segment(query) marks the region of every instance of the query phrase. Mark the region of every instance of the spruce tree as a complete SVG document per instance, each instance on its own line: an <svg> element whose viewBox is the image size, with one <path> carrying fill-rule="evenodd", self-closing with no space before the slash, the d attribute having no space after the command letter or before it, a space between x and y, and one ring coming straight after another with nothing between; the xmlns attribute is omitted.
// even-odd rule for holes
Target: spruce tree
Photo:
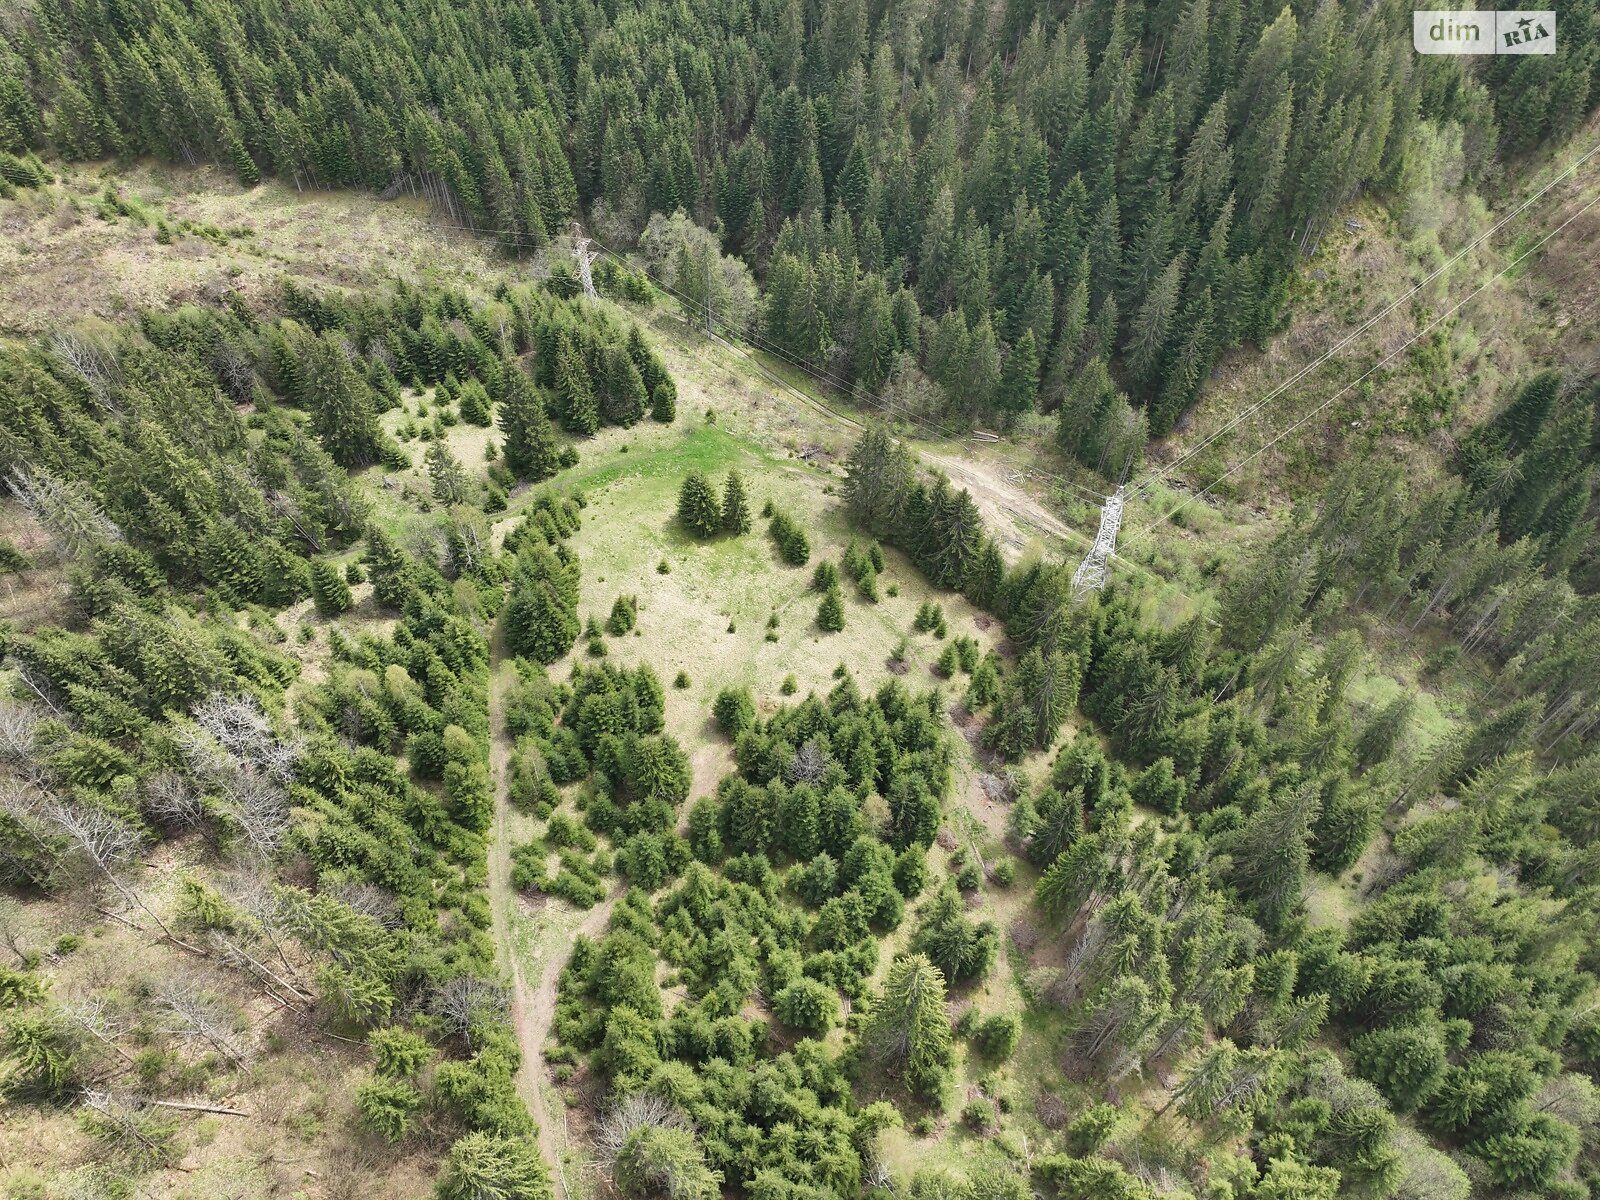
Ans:
<svg viewBox="0 0 1600 1200"><path fill-rule="evenodd" d="M542 400L532 382L518 366L508 363L505 368L505 389L498 420L499 427L504 435L504 452L507 464L518 477L538 482L553 476L561 467L561 452Z"/></svg>
<svg viewBox="0 0 1600 1200"><path fill-rule="evenodd" d="M491 407L489 395L481 382L475 379L469 379L459 392L458 409L461 419L468 424L480 427L488 427L491 422Z"/></svg>
<svg viewBox="0 0 1600 1200"><path fill-rule="evenodd" d="M462 1137L452 1145L442 1169L437 1187L440 1200L483 1200L489 1196L499 1200L551 1200L553 1193L548 1170L531 1138L475 1131Z"/></svg>
<svg viewBox="0 0 1600 1200"><path fill-rule="evenodd" d="M676 410L676 385L670 374L663 370L650 390L651 408L651 418L658 423L669 424L675 420Z"/></svg>
<svg viewBox="0 0 1600 1200"><path fill-rule="evenodd" d="M564 425L569 431L581 435L592 435L599 427L599 409L592 382L584 365L582 356L569 338L563 338L554 366L554 385Z"/></svg>
<svg viewBox="0 0 1600 1200"><path fill-rule="evenodd" d="M366 562L378 604L391 609L399 609L411 593L415 585L413 563L380 526L372 524L364 531L367 544Z"/></svg>
<svg viewBox="0 0 1600 1200"><path fill-rule="evenodd" d="M723 493L720 525L723 532L735 535L747 534L753 525L744 483L737 470L729 470Z"/></svg>
<svg viewBox="0 0 1600 1200"><path fill-rule="evenodd" d="M519 552L510 595L503 610L503 620L507 644L513 653L547 664L555 661L570 649L582 627L576 612L579 598L577 563L573 557L563 561L541 541L525 545Z"/></svg>
<svg viewBox="0 0 1600 1200"><path fill-rule="evenodd" d="M1533 443L1559 395L1562 384L1562 374L1556 370L1546 370L1537 374L1520 388L1515 398L1493 421L1493 426L1504 434L1509 452L1515 453Z"/></svg>
<svg viewBox="0 0 1600 1200"><path fill-rule="evenodd" d="M605 368L605 401L603 414L606 422L628 428L637 423L644 415L648 398L646 385L638 369L625 348L615 346L606 351Z"/></svg>
<svg viewBox="0 0 1600 1200"><path fill-rule="evenodd" d="M721 503L714 487L702 472L694 471L687 476L680 488L678 503L678 520L691 534L702 539L711 537L721 528L723 515Z"/></svg>
<svg viewBox="0 0 1600 1200"><path fill-rule="evenodd" d="M1001 372L997 407L1009 418L1032 410L1036 400L1039 369L1039 360L1033 330L1025 331L1007 356Z"/></svg>
<svg viewBox="0 0 1600 1200"><path fill-rule="evenodd" d="M319 558L312 561L310 568L312 592L317 613L329 617L348 611L352 605L352 595L350 587L343 577L326 559Z"/></svg>
<svg viewBox="0 0 1600 1200"><path fill-rule="evenodd" d="M841 632L846 622L839 588L836 585L825 593L818 610L817 624L819 628L826 632Z"/></svg>
<svg viewBox="0 0 1600 1200"><path fill-rule="evenodd" d="M906 502L914 482L914 465L909 451L892 437L882 425L872 424L854 446L846 465L845 497L853 518L878 538L897 539L903 534L902 523Z"/></svg>
<svg viewBox="0 0 1600 1200"><path fill-rule="evenodd" d="M443 438L436 435L435 440L431 442L424 456L434 497L443 504L454 505L466 502L470 494L471 484L463 466L450 450Z"/></svg>
<svg viewBox="0 0 1600 1200"><path fill-rule="evenodd" d="M903 1082L911 1093L925 1099L935 1099L949 1082L953 1062L951 1025L945 1009L946 987L942 972L923 954L910 953L897 957L890 968L880 996L874 1002L862 1037L869 1057Z"/></svg>
<svg viewBox="0 0 1600 1200"><path fill-rule="evenodd" d="M378 460L380 437L371 390L363 377L358 374L333 333L317 338L302 336L293 340L290 347L295 378L301 381L299 399L311 412L314 429L320 442L336 462L345 467L363 467Z"/></svg>

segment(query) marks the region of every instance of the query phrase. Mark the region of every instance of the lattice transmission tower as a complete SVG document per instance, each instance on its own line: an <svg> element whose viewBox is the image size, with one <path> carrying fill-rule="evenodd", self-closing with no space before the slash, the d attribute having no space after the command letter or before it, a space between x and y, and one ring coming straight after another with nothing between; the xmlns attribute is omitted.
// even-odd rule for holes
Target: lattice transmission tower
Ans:
<svg viewBox="0 0 1600 1200"><path fill-rule="evenodd" d="M593 281L592 264L599 256L599 251L590 249L591 239L584 234L580 223L574 221L572 225L572 233L574 244L574 251L581 283L585 294L589 299L598 300L598 295Z"/></svg>
<svg viewBox="0 0 1600 1200"><path fill-rule="evenodd" d="M1105 584L1108 562L1115 554L1117 537L1123 513L1125 487L1119 486L1114 494L1108 497L1101 511L1099 527L1092 547L1075 571L1072 580L1073 601L1080 601L1091 591L1101 591Z"/></svg>

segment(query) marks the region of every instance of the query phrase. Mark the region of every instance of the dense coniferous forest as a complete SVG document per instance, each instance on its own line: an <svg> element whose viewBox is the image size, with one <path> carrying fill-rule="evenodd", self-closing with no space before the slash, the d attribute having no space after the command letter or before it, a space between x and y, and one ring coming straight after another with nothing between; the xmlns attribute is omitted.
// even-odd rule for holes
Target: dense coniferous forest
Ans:
<svg viewBox="0 0 1600 1200"><path fill-rule="evenodd" d="M705 245L680 245L663 270L675 288L801 363L873 395L911 360L943 389L938 416L999 423L1033 409L1060 410L1062 442L1089 466L1116 475L1146 433L1162 436L1194 401L1218 354L1279 329L1288 315L1295 264L1356 192L1392 190L1423 163L1412 135L1421 120L1458 125L1469 180L1494 176L1499 158L1573 131L1600 96L1600 36L1590 2L1564 8L1558 55L1501 59L1472 76L1455 59L1418 59L1398 31L1409 14L1393 5L1258 6L1231 0L1063 6L922 0L661 5L506 4L350 6L303 0L291 6L64 1L23 10L7 31L0 96L0 151L50 150L72 160L141 153L228 166L247 184L270 172L301 185L428 193L452 219L501 239L513 254L535 250L584 212L603 239L633 245L652 214L686 213L760 273L766 296L758 311L736 303Z"/></svg>
<svg viewBox="0 0 1600 1200"><path fill-rule="evenodd" d="M116 302L0 345L0 1183L6 1198L431 1195L438 1200L890 1200L1584 1200L1600 1196L1600 527L1600 382L1544 340L1509 346L1490 401L1258 490L1253 520L1203 489L1120 543L1131 569L1097 592L1074 577L1086 530L1031 475L924 433L1045 439L1036 460L1108 487L1206 401L1218 366L1248 358L1308 315L1311 255L1352 228L1350 206L1445 194L1473 213L1519 195L1600 106L1600 16L1591 0L1561 9L1557 53L1469 60L1414 55L1397 5L1226 0L719 0L709 3L26 0L0 11L0 248L46 269L31 224L181 252L255 237L161 215L144 167L317 214L333 190L490 253L462 274L352 264L336 223L317 227L313 250L348 270L309 283L271 262L268 285L194 273L171 304ZM1206 557L1183 591L1126 552L1152 543ZM1462 362L1443 336L1411 355L1445 376ZM1418 277L1445 255L1437 239L1393 270ZM596 239L594 262L572 266L572 222Z"/></svg>

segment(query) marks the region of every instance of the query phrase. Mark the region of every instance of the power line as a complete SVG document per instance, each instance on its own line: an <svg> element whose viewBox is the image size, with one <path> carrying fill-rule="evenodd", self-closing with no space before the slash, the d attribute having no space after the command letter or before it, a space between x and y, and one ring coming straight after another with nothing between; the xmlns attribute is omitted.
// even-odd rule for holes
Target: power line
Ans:
<svg viewBox="0 0 1600 1200"><path fill-rule="evenodd" d="M836 388L865 407L885 413L940 439L957 436L883 399L866 392L860 386L798 361L757 333L729 330L724 322L724 345L744 353L730 338L741 337L825 385ZM418 219L415 224L452 236L470 238L493 236L511 245L537 250L548 248L551 239L540 241L515 230L475 228ZM1105 502L1107 494L1098 492L1063 475L1038 468L1013 468L1028 477L1051 481L1068 489L1086 502L1099 506ZM645 272L653 283L691 308L703 311L704 305L674 288L646 267ZM777 385L812 403L818 402L767 370L752 356L744 354L755 367ZM635 269L626 258L591 237L587 241L629 270ZM849 421L848 417L822 406L838 419Z"/></svg>
<svg viewBox="0 0 1600 1200"><path fill-rule="evenodd" d="M705 336L745 358L767 379L830 416L857 429L863 428L860 424L776 375L736 342L717 333L708 323L701 331ZM950 436L948 432L929 425L886 401L849 388L869 406L889 413L941 438ZM1157 585L1175 592L1199 607L1205 606L1164 576L1131 559L1113 554L1107 557L1149 577ZM1094 504L1101 505L1107 498L1092 492L1071 480L1051 473L1024 468L1018 473L1054 480L1077 491ZM653 284L675 297L690 310L701 308L698 303L644 269ZM469 237L495 232L427 222L418 223L456 236ZM824 377L773 347L767 351L820 380ZM625 258L591 238L586 240L627 269L634 269ZM1063 523L1062 530L1092 548L1095 540ZM543 249L549 243L533 243L514 234L511 239ZM764 339L757 338L758 346L764 348Z"/></svg>
<svg viewBox="0 0 1600 1200"><path fill-rule="evenodd" d="M1336 354L1406 302L1417 295L1423 288L1458 263L1551 189L1568 178L1600 151L1598 143L1558 175L1520 203L1492 227L1470 243L1453 257L1325 353L1276 387L1259 401L1204 437L1165 467L1155 470L1135 488L1136 495L1144 493L1187 461L1328 361Z"/></svg>
<svg viewBox="0 0 1600 1200"><path fill-rule="evenodd" d="M1455 313L1524 260L1535 253L1580 216L1600 201L1600 192L1561 223L1541 237L1537 243L1514 258L1482 284L1437 317L1357 378L1265 443L1255 451L1226 470L1204 488L1187 496L1164 515L1140 527L1128 538L1129 545L1149 535L1158 527L1285 437L1299 428L1380 369Z"/></svg>
<svg viewBox="0 0 1600 1200"><path fill-rule="evenodd" d="M951 433L909 413L881 397L874 397L856 384L847 383L826 372L818 370L796 359L760 335L747 331L733 331L723 322L725 334L730 338L742 338L823 384L833 386L861 404L902 420L937 438L950 438ZM1027 469L1029 475L1052 480L1075 492L1080 498L1097 506L1104 503L1105 497L1068 478L1049 472ZM645 268L646 273L658 287L679 299L687 308L699 308L701 303L682 293ZM787 381L775 376L754 358L746 354L757 369L780 386L805 398L809 398ZM624 257L597 242L597 246L626 268L633 269ZM733 345L732 341L724 341L724 345Z"/></svg>

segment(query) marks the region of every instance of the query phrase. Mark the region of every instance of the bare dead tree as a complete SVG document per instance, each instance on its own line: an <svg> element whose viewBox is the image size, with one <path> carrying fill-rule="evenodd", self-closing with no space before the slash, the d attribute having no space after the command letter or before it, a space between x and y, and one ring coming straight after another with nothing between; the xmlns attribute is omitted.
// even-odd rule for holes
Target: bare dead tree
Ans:
<svg viewBox="0 0 1600 1200"><path fill-rule="evenodd" d="M49 828L59 833L90 868L111 885L126 902L144 911L155 923L167 940L194 953L201 953L197 948L177 937L165 923L119 875L136 856L142 844L142 836L136 828L108 811L91 806L75 804L47 795L37 806L36 812Z"/></svg>
<svg viewBox="0 0 1600 1200"><path fill-rule="evenodd" d="M270 490L263 493L263 498L269 507L281 518L287 521L297 534L314 553L321 553L324 548L324 543L319 531L305 518L297 501L291 496L280 491Z"/></svg>
<svg viewBox="0 0 1600 1200"><path fill-rule="evenodd" d="M279 996L280 1001L298 1009L300 1005L314 1000L314 994L300 981L275 969L254 953L244 940L213 930L208 935L208 944L222 964L246 971L270 991L275 987L292 999Z"/></svg>
<svg viewBox="0 0 1600 1200"><path fill-rule="evenodd" d="M808 739L795 753L789 764L786 774L793 783L815 784L822 781L832 761L827 751L814 739Z"/></svg>
<svg viewBox="0 0 1600 1200"><path fill-rule="evenodd" d="M230 1018L216 998L192 989L188 980L170 982L155 995L154 1002L167 1019L163 1031L183 1041L206 1044L236 1067L246 1066L248 1059L247 1050L235 1037Z"/></svg>
<svg viewBox="0 0 1600 1200"><path fill-rule="evenodd" d="M501 984L463 973L454 977L438 987L429 998L427 1009L429 1013L439 1019L451 1033L461 1035L470 1047L473 1040L473 1031L483 1019L493 1017L502 1017L509 1012L510 994Z"/></svg>
<svg viewBox="0 0 1600 1200"><path fill-rule="evenodd" d="M144 784L144 798L143 809L150 819L167 829L187 832L199 829L205 824L208 814L202 797L183 777L172 771L164 771L151 776Z"/></svg>
<svg viewBox="0 0 1600 1200"><path fill-rule="evenodd" d="M252 400L256 379L254 367L237 345L224 339L218 342L211 356L211 367L224 394L236 404L242 404Z"/></svg>
<svg viewBox="0 0 1600 1200"><path fill-rule="evenodd" d="M126 1064L132 1065L135 1060L114 1040L122 1031L122 1023L103 997L94 993L84 997L67 1001L56 1007L61 1018L113 1052Z"/></svg>
<svg viewBox="0 0 1600 1200"><path fill-rule="evenodd" d="M90 551L105 543L123 540L122 532L81 485L58 478L41 466L19 467L13 469L5 483L23 508L49 532L61 557L68 558Z"/></svg>
<svg viewBox="0 0 1600 1200"><path fill-rule="evenodd" d="M21 905L8 897L0 897L0 941L19 963L26 963L29 959L29 954L23 939L27 925Z"/></svg>
<svg viewBox="0 0 1600 1200"><path fill-rule="evenodd" d="M600 1162L609 1174L628 1138L641 1128L686 1129L688 1124L680 1110L664 1097L645 1093L630 1093L617 1101L600 1122L594 1134L594 1145Z"/></svg>
<svg viewBox="0 0 1600 1200"><path fill-rule="evenodd" d="M167 1158L165 1131L152 1127L150 1107L142 1098L105 1089L85 1089L79 1097L83 1105L94 1113L101 1137L114 1147L138 1159L154 1162Z"/></svg>
<svg viewBox="0 0 1600 1200"><path fill-rule="evenodd" d="M108 412L120 416L121 410L115 399L115 388L122 383L122 370L113 351L93 337L74 330L59 330L51 335L47 344L52 358L68 373L82 382L98 404Z"/></svg>
<svg viewBox="0 0 1600 1200"><path fill-rule="evenodd" d="M39 789L26 787L15 780L0 778L0 810L11 818L11 836L0 840L0 862L8 864L9 870L0 871L0 877L11 883L29 882L41 889L47 889L60 859L60 845L49 836L50 831L38 814ZM42 870L37 859L45 864Z"/></svg>
<svg viewBox="0 0 1600 1200"><path fill-rule="evenodd" d="M375 337L368 340L366 347L365 356L369 361L378 362L391 371L396 368L396 361L392 351L385 340Z"/></svg>
<svg viewBox="0 0 1600 1200"><path fill-rule="evenodd" d="M265 716L254 703L214 694L194 711L192 722L174 722L174 738L197 779L209 790L218 794L235 828L251 851L269 857L278 850L289 826L289 798L283 785L291 776L300 751L299 743L283 743L276 738Z"/></svg>
<svg viewBox="0 0 1600 1200"><path fill-rule="evenodd" d="M275 778L285 781L292 779L304 743L298 738L283 739L278 736L269 718L256 700L247 696L231 696L218 692L211 695L192 710L193 720L233 755L255 765Z"/></svg>
<svg viewBox="0 0 1600 1200"><path fill-rule="evenodd" d="M1108 932L1105 921L1097 912L1086 925L1080 937L1068 955L1063 978L1064 984L1072 995L1076 996L1089 971L1107 942Z"/></svg>
<svg viewBox="0 0 1600 1200"><path fill-rule="evenodd" d="M355 911L370 917L385 929L394 930L403 923L396 898L391 892L372 884L364 882L352 882L339 887L336 893L339 899Z"/></svg>
<svg viewBox="0 0 1600 1200"><path fill-rule="evenodd" d="M20 773L26 774L38 770L35 755L35 733L43 715L35 705L8 700L0 699L0 762L4 762Z"/></svg>
<svg viewBox="0 0 1600 1200"><path fill-rule="evenodd" d="M269 877L260 872L250 871L235 878L226 891L229 901L253 921L257 930L272 946L275 954L284 968L292 972L296 970L286 953L282 939L288 935L283 923L283 907Z"/></svg>

